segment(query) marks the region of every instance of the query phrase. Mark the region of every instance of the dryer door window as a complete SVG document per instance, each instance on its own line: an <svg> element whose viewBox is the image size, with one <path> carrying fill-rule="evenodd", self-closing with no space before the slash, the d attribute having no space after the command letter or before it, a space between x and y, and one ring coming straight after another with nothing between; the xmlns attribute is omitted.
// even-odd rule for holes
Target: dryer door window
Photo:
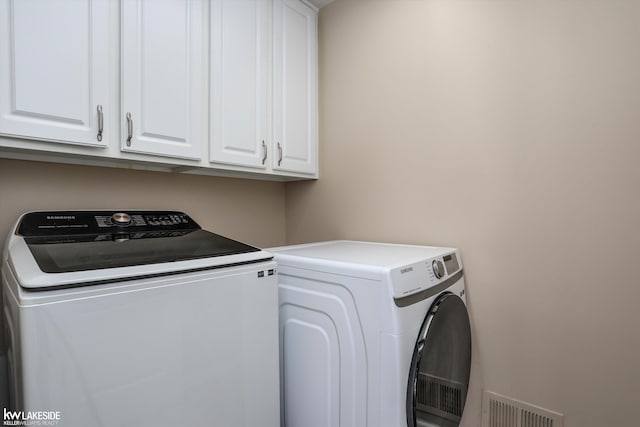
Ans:
<svg viewBox="0 0 640 427"><path fill-rule="evenodd" d="M408 427L434 426L451 427L458 426L461 418L465 403L469 380L471 359L471 336L469 320L465 304L458 296L451 293L445 293L438 297L429 310L421 328L413 355L410 368L407 395L407 421Z"/></svg>

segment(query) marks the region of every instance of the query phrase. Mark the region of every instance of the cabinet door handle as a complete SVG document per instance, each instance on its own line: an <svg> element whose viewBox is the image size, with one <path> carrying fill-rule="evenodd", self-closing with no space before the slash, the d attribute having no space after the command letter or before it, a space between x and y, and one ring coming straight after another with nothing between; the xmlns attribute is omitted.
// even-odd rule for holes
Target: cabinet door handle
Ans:
<svg viewBox="0 0 640 427"><path fill-rule="evenodd" d="M102 140L102 136L104 124L103 117L103 109L102 105L97 105L98 119L98 128L97 139L100 143Z"/></svg>
<svg viewBox="0 0 640 427"><path fill-rule="evenodd" d="M262 143L263 151L262 165L266 165L265 164L267 157L268 150L266 145L263 139Z"/></svg>
<svg viewBox="0 0 640 427"><path fill-rule="evenodd" d="M131 146L131 142L133 130L132 116L130 112L129 111L126 115L127 120L128 136L126 142L126 146Z"/></svg>
<svg viewBox="0 0 640 427"><path fill-rule="evenodd" d="M282 147L280 143L278 141L277 146L279 154L278 165L279 166L280 166L282 161L283 156Z"/></svg>

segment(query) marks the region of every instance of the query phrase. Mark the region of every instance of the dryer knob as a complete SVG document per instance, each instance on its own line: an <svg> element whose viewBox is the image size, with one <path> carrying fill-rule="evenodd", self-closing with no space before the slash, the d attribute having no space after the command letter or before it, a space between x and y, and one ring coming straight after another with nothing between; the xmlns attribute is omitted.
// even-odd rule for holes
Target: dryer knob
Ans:
<svg viewBox="0 0 640 427"><path fill-rule="evenodd" d="M438 280L439 279L441 278L446 274L443 262L439 260L434 260L432 263L432 267L434 274Z"/></svg>

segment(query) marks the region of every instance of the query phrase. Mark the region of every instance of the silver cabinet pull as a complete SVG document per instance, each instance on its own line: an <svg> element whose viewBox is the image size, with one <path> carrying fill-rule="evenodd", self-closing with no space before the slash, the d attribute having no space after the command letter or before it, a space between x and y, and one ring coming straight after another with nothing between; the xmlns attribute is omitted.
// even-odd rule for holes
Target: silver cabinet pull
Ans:
<svg viewBox="0 0 640 427"><path fill-rule="evenodd" d="M267 152L267 147L264 140L262 142L263 152L262 165L266 165L265 164L267 158L267 156L268 150Z"/></svg>
<svg viewBox="0 0 640 427"><path fill-rule="evenodd" d="M100 143L102 140L102 136L104 124L103 117L103 110L102 105L97 105L98 119L98 128L97 139Z"/></svg>
<svg viewBox="0 0 640 427"><path fill-rule="evenodd" d="M278 141L277 146L279 154L278 165L279 166L280 166L282 161L283 155L282 151L282 147L280 143Z"/></svg>
<svg viewBox="0 0 640 427"><path fill-rule="evenodd" d="M128 133L128 137L126 141L126 145L131 147L131 142L133 130L132 117L131 113L129 111L126 115L127 121Z"/></svg>

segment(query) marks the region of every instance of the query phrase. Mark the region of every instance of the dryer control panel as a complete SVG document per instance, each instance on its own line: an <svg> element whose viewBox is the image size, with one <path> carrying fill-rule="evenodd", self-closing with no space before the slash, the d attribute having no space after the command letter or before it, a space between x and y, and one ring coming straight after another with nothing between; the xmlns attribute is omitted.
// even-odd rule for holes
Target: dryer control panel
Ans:
<svg viewBox="0 0 640 427"><path fill-rule="evenodd" d="M462 267L458 254L454 251L446 254L397 268L391 271L391 277L393 285L394 298L402 298L429 289L446 281L461 271Z"/></svg>

